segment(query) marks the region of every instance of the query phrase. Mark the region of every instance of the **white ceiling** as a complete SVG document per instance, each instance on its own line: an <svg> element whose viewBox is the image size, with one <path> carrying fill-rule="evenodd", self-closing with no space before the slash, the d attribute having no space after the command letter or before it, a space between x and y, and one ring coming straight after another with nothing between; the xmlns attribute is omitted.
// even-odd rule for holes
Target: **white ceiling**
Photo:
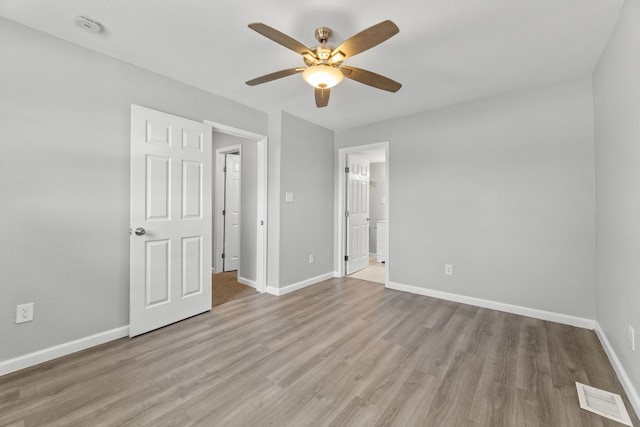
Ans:
<svg viewBox="0 0 640 427"><path fill-rule="evenodd" d="M0 0L0 15L77 44L167 76L266 112L283 110L331 129L342 129L425 110L591 73L615 24L624 0L308 0L303 2L291 0L215 0L137 0L133 1L113 0ZM395 94L377 90L347 79L331 91L330 106L319 110L314 106L313 88L296 75L254 87L244 85L246 80L275 71L304 65L298 55L247 28L250 22L262 22L287 34L308 46L317 45L312 33L317 26L328 26L334 30L333 47L354 34L385 19L391 19L400 27L400 33L380 45L347 60L344 64L368 69L401 82L404 87ZM72 24L76 15L84 15L100 22L106 30L99 34L86 32Z"/></svg>

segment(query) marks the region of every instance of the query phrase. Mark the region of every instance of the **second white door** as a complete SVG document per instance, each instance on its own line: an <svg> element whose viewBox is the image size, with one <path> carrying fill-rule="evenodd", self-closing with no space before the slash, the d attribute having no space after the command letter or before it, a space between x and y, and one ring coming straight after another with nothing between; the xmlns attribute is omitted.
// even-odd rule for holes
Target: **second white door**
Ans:
<svg viewBox="0 0 640 427"><path fill-rule="evenodd" d="M347 170L345 171L347 176L347 210L346 214L347 220L346 265L347 275L368 267L369 263L369 183L370 177L369 173L370 163L367 159L357 155L348 155L347 160Z"/></svg>
<svg viewBox="0 0 640 427"><path fill-rule="evenodd" d="M225 191L224 224L223 271L231 271L238 270L240 258L240 208L241 168L240 155L237 153L227 153L225 156Z"/></svg>

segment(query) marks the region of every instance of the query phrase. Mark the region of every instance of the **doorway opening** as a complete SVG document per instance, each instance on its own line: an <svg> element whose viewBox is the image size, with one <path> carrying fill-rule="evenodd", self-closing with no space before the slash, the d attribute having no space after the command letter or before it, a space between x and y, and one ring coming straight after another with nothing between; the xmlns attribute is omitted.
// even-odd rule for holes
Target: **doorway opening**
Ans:
<svg viewBox="0 0 640 427"><path fill-rule="evenodd" d="M245 223L254 221L253 214L242 215L243 206L251 205L254 201L246 200L242 204L242 183L243 179L242 154L243 145L251 141L235 136L221 135L214 132L213 139L215 154L214 196L215 202L213 236L215 249L213 262L214 270L212 274L212 308L255 292L250 276L253 269L245 263L240 272L242 248L242 227L243 217ZM249 183L251 193L255 193L255 184ZM250 165L255 171L255 164ZM227 145L236 142L240 144Z"/></svg>
<svg viewBox="0 0 640 427"><path fill-rule="evenodd" d="M338 182L337 241L336 260L337 270L340 277L349 276L374 282L388 284L389 278L389 181L388 142L377 143L340 149L338 153L339 173Z"/></svg>
<svg viewBox="0 0 640 427"><path fill-rule="evenodd" d="M222 273L234 275L233 281L250 287L260 292L266 292L266 244L267 140L266 136L207 121L213 128L214 167L213 216L213 241L212 274Z"/></svg>

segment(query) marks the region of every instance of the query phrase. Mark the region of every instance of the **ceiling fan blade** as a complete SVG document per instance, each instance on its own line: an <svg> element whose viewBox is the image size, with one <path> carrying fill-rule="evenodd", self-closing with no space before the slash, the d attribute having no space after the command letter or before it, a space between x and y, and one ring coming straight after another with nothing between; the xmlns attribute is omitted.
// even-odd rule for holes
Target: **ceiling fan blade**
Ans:
<svg viewBox="0 0 640 427"><path fill-rule="evenodd" d="M263 23L250 23L248 27L277 43L303 56L309 55L315 59L316 57L315 53L301 43L287 35Z"/></svg>
<svg viewBox="0 0 640 427"><path fill-rule="evenodd" d="M373 87L376 88L391 92L397 92L402 86L401 84L389 78L360 68L344 66L340 68L344 76L348 78Z"/></svg>
<svg viewBox="0 0 640 427"><path fill-rule="evenodd" d="M379 44L393 36L399 32L397 25L390 20L386 20L370 27L358 33L345 41L332 51L331 56L332 57L341 52L345 58L350 57L369 49Z"/></svg>
<svg viewBox="0 0 640 427"><path fill-rule="evenodd" d="M330 94L330 89L328 88L315 88L315 97L316 105L318 108L325 107L328 105Z"/></svg>
<svg viewBox="0 0 640 427"><path fill-rule="evenodd" d="M271 81L292 75L305 71L305 67L299 67L295 68L287 69L268 74L255 78L246 82L246 85L253 86Z"/></svg>

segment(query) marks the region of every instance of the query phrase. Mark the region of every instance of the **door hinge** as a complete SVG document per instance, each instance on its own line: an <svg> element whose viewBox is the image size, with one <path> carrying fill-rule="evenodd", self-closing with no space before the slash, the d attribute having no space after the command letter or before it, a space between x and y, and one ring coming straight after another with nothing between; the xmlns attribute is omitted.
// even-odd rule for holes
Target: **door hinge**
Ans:
<svg viewBox="0 0 640 427"><path fill-rule="evenodd" d="M222 253L221 258L224 259L225 259L225 255L226 254Z"/></svg>
<svg viewBox="0 0 640 427"><path fill-rule="evenodd" d="M347 261L349 260L349 256L347 255L345 255L344 260Z"/></svg>
<svg viewBox="0 0 640 427"><path fill-rule="evenodd" d="M227 215L226 214L226 210L223 210L222 213L223 216Z"/></svg>
<svg viewBox="0 0 640 427"><path fill-rule="evenodd" d="M226 173L227 172L227 168L225 165L223 168L223 173Z"/></svg>
<svg viewBox="0 0 640 427"><path fill-rule="evenodd" d="M345 173L349 173L350 170L349 167L345 167Z"/></svg>
<svg viewBox="0 0 640 427"><path fill-rule="evenodd" d="M349 211L345 211L345 217L349 217Z"/></svg>

